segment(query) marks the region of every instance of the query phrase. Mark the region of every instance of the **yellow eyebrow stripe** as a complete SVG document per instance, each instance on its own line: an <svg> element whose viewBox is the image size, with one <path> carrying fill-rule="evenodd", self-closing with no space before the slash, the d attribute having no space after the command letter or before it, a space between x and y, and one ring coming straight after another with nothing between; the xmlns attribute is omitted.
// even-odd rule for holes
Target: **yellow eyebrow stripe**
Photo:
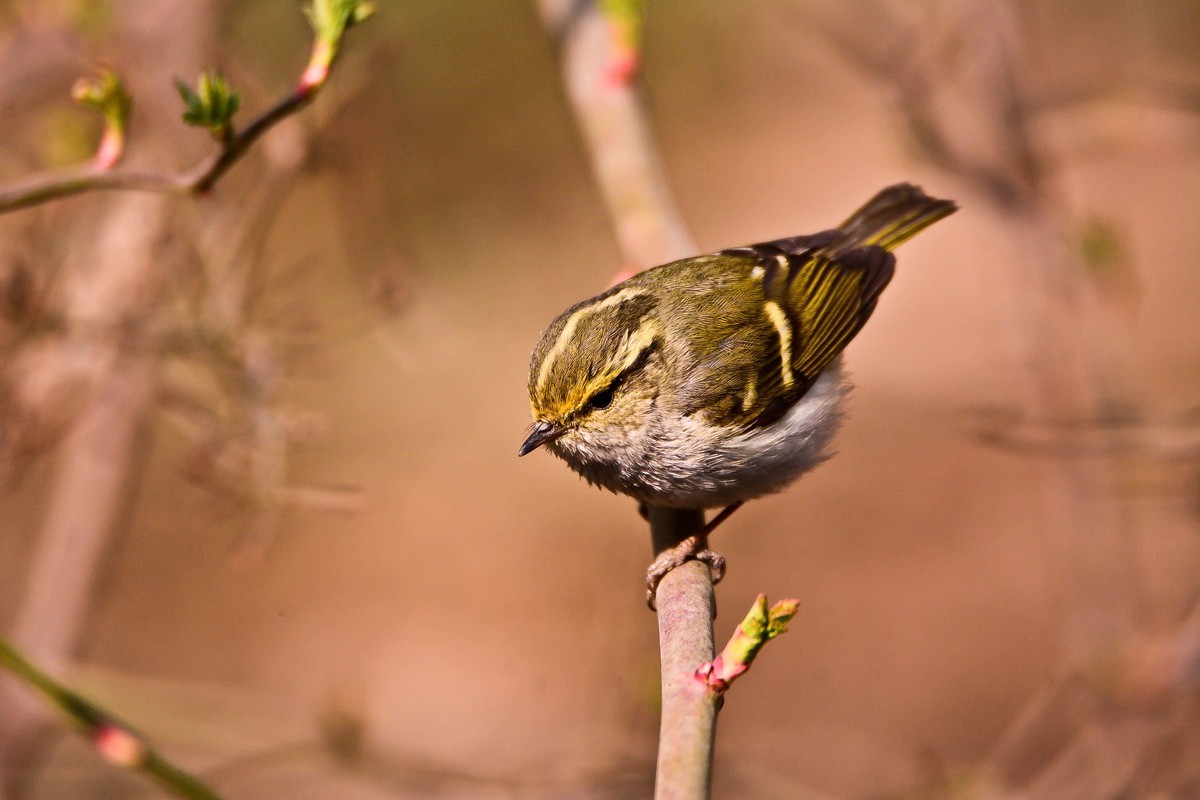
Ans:
<svg viewBox="0 0 1200 800"><path fill-rule="evenodd" d="M794 383L791 360L792 329L780 305L774 301L767 301L765 305L766 314L775 327L780 338L781 375L785 387L790 388Z"/></svg>
<svg viewBox="0 0 1200 800"><path fill-rule="evenodd" d="M548 378L553 364L569 344L580 321L588 314L617 305L635 297L647 294L647 290L634 288L626 288L610 296L599 302L579 309L569 317L553 347L543 360L539 371L536 389L541 390Z"/></svg>

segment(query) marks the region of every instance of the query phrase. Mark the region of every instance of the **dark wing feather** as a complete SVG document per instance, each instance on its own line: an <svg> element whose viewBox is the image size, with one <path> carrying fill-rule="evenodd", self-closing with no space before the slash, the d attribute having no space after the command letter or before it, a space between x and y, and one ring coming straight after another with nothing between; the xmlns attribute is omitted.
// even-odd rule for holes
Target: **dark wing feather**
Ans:
<svg viewBox="0 0 1200 800"><path fill-rule="evenodd" d="M753 378L756 391L743 393L742 398L753 396L753 403L729 395L720 412L726 423L753 427L773 424L804 396L825 368L844 350L874 311L880 294L894 275L896 261L890 250L928 226L957 210L954 202L930 197L911 184L900 184L882 190L836 229L722 251L725 267L741 273L748 261L761 269L761 287L765 303L760 317L743 323L742 336L750 336L762 355L757 373L734 370L721 385L722 392L732 392L734 385ZM696 407L714 408L715 398L710 397ZM784 353L790 355L790 370L783 369ZM704 383L713 385L710 374Z"/></svg>
<svg viewBox="0 0 1200 800"><path fill-rule="evenodd" d="M776 332L776 346L781 349L786 345L790 353L790 376L784 373L777 358L764 358L757 382L758 402L745 410L745 423L756 426L769 425L778 419L805 394L820 374L841 352L862 327L875 308L879 296L895 272L895 257L882 247L871 246L854 249L835 257L829 255L820 247L791 254L770 243L754 246L763 271L762 283L765 300L773 304L779 314L786 329Z"/></svg>
<svg viewBox="0 0 1200 800"><path fill-rule="evenodd" d="M838 254L865 245L877 245L891 250L935 222L955 212L958 208L953 201L929 197L920 188L903 182L882 190L847 219L837 229L843 233L842 241L830 247L831 252Z"/></svg>
<svg viewBox="0 0 1200 800"><path fill-rule="evenodd" d="M811 256L803 263L789 293L794 308L798 309L799 332L794 369L812 381L819 375L859 331L873 312L880 294L894 275L896 256L881 247L869 246L849 251L835 258L819 254Z"/></svg>

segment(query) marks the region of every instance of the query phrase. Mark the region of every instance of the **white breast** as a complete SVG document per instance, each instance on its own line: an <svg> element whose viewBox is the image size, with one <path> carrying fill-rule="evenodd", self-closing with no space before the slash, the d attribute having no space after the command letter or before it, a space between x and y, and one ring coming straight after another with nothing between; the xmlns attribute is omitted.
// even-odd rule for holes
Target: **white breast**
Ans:
<svg viewBox="0 0 1200 800"><path fill-rule="evenodd" d="M666 413L649 414L646 425L632 430L604 431L581 429L550 443L550 449L590 482L657 506L683 508L716 508L780 490L829 456L828 448L840 424L842 403L849 387L844 383L839 358L825 369L807 393L776 423L732 436L698 416L680 417Z"/></svg>
<svg viewBox="0 0 1200 800"><path fill-rule="evenodd" d="M658 497L643 497L648 502L677 507L717 507L779 491L829 456L829 446L840 425L842 402L849 388L843 379L839 358L823 371L808 393L775 424L725 438L699 418L687 418L677 421L683 428L683 436L676 439L680 446L667 446L659 458L666 468L646 481L656 485Z"/></svg>

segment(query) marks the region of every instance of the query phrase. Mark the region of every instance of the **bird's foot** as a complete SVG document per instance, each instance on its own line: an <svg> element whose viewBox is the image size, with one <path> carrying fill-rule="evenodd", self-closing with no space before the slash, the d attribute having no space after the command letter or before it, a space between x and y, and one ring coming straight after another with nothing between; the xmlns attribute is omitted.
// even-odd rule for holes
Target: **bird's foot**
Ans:
<svg viewBox="0 0 1200 800"><path fill-rule="evenodd" d="M721 553L707 548L707 535L697 534L684 539L677 545L659 554L647 570L647 602L651 610L656 610L656 594L658 586L667 573L691 559L708 564L711 572L713 585L717 583L725 576L726 559Z"/></svg>

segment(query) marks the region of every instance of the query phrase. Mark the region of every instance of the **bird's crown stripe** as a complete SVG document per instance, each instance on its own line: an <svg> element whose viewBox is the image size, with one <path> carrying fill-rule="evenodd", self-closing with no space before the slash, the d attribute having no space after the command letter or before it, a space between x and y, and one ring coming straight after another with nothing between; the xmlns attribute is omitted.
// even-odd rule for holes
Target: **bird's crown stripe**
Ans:
<svg viewBox="0 0 1200 800"><path fill-rule="evenodd" d="M564 324L554 345L547 353L540 366L536 386L539 390L544 386L555 361L569 345L581 320L586 317L599 311L619 305L634 298L647 294L647 290L636 288L625 288L579 308L569 316Z"/></svg>

